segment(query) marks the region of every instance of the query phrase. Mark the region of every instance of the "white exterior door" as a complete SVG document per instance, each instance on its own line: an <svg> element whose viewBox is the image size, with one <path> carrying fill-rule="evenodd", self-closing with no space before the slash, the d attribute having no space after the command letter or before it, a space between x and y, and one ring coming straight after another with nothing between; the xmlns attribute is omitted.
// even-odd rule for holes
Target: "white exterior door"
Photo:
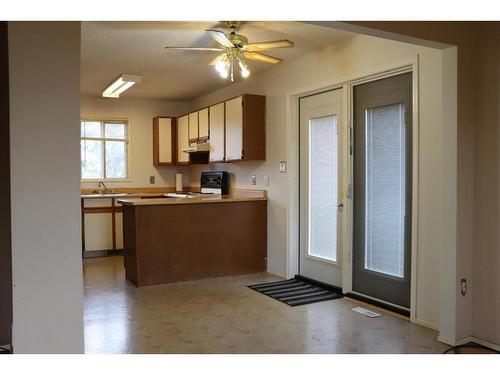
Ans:
<svg viewBox="0 0 500 375"><path fill-rule="evenodd" d="M343 148L341 144L341 126L340 117L342 90L339 89L306 97L300 99L300 240L299 271L300 275L338 287L342 287L342 279L340 239L342 214L341 187L341 152Z"/></svg>

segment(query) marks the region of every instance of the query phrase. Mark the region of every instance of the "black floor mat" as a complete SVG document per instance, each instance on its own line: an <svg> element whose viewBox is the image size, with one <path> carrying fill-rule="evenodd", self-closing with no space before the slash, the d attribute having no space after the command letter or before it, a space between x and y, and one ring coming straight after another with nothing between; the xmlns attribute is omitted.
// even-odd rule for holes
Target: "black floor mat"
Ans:
<svg viewBox="0 0 500 375"><path fill-rule="evenodd" d="M321 285L305 280L297 278L287 280L253 285L247 286L250 288L286 304L292 306L297 306L317 302L334 299L342 297L342 294L329 287Z"/></svg>

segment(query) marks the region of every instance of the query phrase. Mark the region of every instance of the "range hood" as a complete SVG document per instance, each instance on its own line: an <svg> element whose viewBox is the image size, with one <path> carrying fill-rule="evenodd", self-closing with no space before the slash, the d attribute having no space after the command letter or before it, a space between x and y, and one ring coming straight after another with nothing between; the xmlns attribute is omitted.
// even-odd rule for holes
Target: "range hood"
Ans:
<svg viewBox="0 0 500 375"><path fill-rule="evenodd" d="M188 153L208 152L209 152L210 148L210 145L208 141L200 143L198 143L190 145L190 147L183 150L183 152Z"/></svg>

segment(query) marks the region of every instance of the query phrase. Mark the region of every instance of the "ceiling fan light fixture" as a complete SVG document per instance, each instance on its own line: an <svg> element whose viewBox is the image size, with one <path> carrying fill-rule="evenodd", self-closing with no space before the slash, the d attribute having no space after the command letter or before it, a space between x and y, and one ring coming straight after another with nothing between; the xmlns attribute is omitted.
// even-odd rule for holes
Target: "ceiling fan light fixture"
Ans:
<svg viewBox="0 0 500 375"><path fill-rule="evenodd" d="M241 72L241 75L243 78L247 78L250 74L250 72L247 65L246 64L241 58L238 58L238 60Z"/></svg>
<svg viewBox="0 0 500 375"><path fill-rule="evenodd" d="M215 65L216 72L217 71L223 79L227 78L229 73L230 63L227 57L225 57Z"/></svg>
<svg viewBox="0 0 500 375"><path fill-rule="evenodd" d="M220 74L221 78L225 79L228 78L229 74L228 70L224 70L220 72Z"/></svg>
<svg viewBox="0 0 500 375"><path fill-rule="evenodd" d="M220 73L221 73L226 70L227 70L227 59L228 58L224 57L215 64L215 70Z"/></svg>

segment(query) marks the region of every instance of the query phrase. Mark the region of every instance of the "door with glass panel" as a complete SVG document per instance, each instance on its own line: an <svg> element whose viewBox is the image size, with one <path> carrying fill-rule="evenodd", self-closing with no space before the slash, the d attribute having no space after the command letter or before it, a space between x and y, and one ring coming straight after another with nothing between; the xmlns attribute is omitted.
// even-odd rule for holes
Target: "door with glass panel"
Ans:
<svg viewBox="0 0 500 375"><path fill-rule="evenodd" d="M342 207L339 191L340 183L341 128L340 123L340 108L342 91L340 89L305 97L300 99L300 218L300 244L299 271L300 275L335 286L341 287L342 277L340 263L341 251L339 250Z"/></svg>
<svg viewBox="0 0 500 375"><path fill-rule="evenodd" d="M412 77L411 72L355 86L354 91L354 190L353 261L353 292L409 309L410 305L411 231L411 86Z"/></svg>

